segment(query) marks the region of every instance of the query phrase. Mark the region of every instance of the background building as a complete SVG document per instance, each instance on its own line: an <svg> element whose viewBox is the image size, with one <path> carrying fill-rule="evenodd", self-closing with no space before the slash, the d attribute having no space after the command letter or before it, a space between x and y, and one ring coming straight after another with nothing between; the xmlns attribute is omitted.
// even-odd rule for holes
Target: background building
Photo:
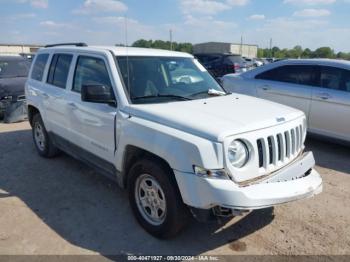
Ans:
<svg viewBox="0 0 350 262"><path fill-rule="evenodd" d="M18 44L0 44L0 54L25 54L34 53L42 46L38 45L34 45Z"/></svg>
<svg viewBox="0 0 350 262"><path fill-rule="evenodd" d="M244 57L252 58L256 58L258 54L258 45L242 44L229 43L213 42L208 42L206 43L195 44L193 47L193 52L194 54L203 53L228 53L239 54L243 56Z"/></svg>

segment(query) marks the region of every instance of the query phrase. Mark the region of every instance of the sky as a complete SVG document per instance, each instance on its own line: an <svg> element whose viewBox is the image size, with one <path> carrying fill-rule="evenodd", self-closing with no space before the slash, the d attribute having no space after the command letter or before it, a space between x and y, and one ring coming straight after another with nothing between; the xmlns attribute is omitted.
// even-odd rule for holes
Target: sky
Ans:
<svg viewBox="0 0 350 262"><path fill-rule="evenodd" d="M188 42L195 43L216 41L239 43L242 37L245 44L256 44L263 48L268 47L271 37L274 46L282 48L291 48L297 45L307 48L314 49L323 46L329 46L337 52L341 51L350 52L350 0L119 0L0 0L0 43L43 44L66 42L85 42L89 44L108 45L120 43L129 44L138 39L153 39L169 40L170 30L172 30L173 40L179 42Z"/></svg>

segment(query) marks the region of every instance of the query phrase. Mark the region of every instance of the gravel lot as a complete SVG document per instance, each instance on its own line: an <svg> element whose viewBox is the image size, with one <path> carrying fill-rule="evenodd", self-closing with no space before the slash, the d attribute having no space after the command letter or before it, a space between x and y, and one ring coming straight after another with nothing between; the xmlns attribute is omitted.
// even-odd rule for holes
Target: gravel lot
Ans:
<svg viewBox="0 0 350 262"><path fill-rule="evenodd" d="M83 164L63 154L57 158L48 160L38 156L32 143L30 125L25 122L17 124L0 124L0 254L100 254L104 255L129 254L175 254L190 255L209 254L213 255L246 254L323 254L327 255L350 254L350 148L311 139L307 140L307 148L313 151L317 162L317 168L324 180L324 192L314 198L292 203L274 208L250 213L243 217L239 217L220 223L201 224L193 221L179 237L168 241L160 241L145 233L137 224L131 213L126 194L107 179L96 173Z"/></svg>

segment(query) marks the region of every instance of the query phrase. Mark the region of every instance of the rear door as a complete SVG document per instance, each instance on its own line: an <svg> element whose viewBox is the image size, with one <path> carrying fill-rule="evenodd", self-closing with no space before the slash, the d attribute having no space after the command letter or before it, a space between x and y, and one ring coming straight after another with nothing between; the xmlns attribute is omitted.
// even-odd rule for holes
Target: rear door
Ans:
<svg viewBox="0 0 350 262"><path fill-rule="evenodd" d="M67 113L65 110L66 106L67 82L72 62L73 54L58 53L54 53L52 57L47 77L46 83L42 89L42 93L46 115L46 120L49 124L50 129L55 133L63 137L68 137L68 125L69 123Z"/></svg>
<svg viewBox="0 0 350 262"><path fill-rule="evenodd" d="M276 102L296 108L304 112L308 117L309 113L312 93L312 88L315 84L317 75L317 71L314 66L308 65L286 65L261 73L254 78L258 80L256 86L258 97Z"/></svg>
<svg viewBox="0 0 350 262"><path fill-rule="evenodd" d="M319 66L319 78L318 87L313 88L312 97L311 108L309 122L309 128L311 132L345 140L350 141L350 120L349 122L350 114L350 71L348 70L334 67L324 66Z"/></svg>
<svg viewBox="0 0 350 262"><path fill-rule="evenodd" d="M76 144L87 152L92 152L95 156L111 163L113 162L116 143L115 139L116 117L116 106L107 104L86 102L81 100L81 88L85 85L103 85L109 88L114 93L111 78L111 70L108 66L107 61L103 55L81 54L77 54L71 89L67 98L67 109L71 136Z"/></svg>

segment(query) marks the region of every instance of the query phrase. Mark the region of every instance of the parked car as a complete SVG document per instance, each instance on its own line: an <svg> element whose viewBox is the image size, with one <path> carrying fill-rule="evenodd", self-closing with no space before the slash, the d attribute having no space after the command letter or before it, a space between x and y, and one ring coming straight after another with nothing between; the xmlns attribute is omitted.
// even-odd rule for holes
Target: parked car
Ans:
<svg viewBox="0 0 350 262"><path fill-rule="evenodd" d="M314 168L315 163L312 152L304 152L304 142L306 131L306 116L299 110L247 96L227 94L201 64L189 54L169 51L123 47L90 47L84 44L62 46L54 45L39 50L34 60L26 86L29 120L32 127L34 144L39 154L44 157L54 157L60 149L89 164L102 173L117 181L120 186L128 189L130 205L137 220L143 228L156 237L165 238L177 234L185 224L190 213L201 221L212 217L238 215L245 211L269 207L313 196L322 191L322 179Z"/></svg>
<svg viewBox="0 0 350 262"><path fill-rule="evenodd" d="M0 56L0 119L2 119L6 122L16 122L25 119L27 115L26 108L24 91L25 81L26 81L30 65L30 63L24 58L20 56Z"/></svg>
<svg viewBox="0 0 350 262"><path fill-rule="evenodd" d="M234 73L239 73L247 71L248 67L246 62L241 55L237 55L228 53L205 53L203 54L195 54L195 56L204 66L214 77L219 78L227 74Z"/></svg>
<svg viewBox="0 0 350 262"><path fill-rule="evenodd" d="M332 138L350 142L350 121L348 121L350 114L350 62L339 60L315 59L311 60L303 59L298 60L283 60L249 72L237 76L231 75L226 76L223 80L223 84L226 90L233 92L249 95L273 101L293 107L301 110L306 114L308 121L308 128L311 133Z"/></svg>
<svg viewBox="0 0 350 262"><path fill-rule="evenodd" d="M35 56L35 53L20 53L21 56L28 60L30 61L28 62L32 62Z"/></svg>
<svg viewBox="0 0 350 262"><path fill-rule="evenodd" d="M243 57L243 58L246 62L248 66L249 69L254 69L252 68L258 67L264 65L264 63L260 60L256 58L251 58Z"/></svg>

